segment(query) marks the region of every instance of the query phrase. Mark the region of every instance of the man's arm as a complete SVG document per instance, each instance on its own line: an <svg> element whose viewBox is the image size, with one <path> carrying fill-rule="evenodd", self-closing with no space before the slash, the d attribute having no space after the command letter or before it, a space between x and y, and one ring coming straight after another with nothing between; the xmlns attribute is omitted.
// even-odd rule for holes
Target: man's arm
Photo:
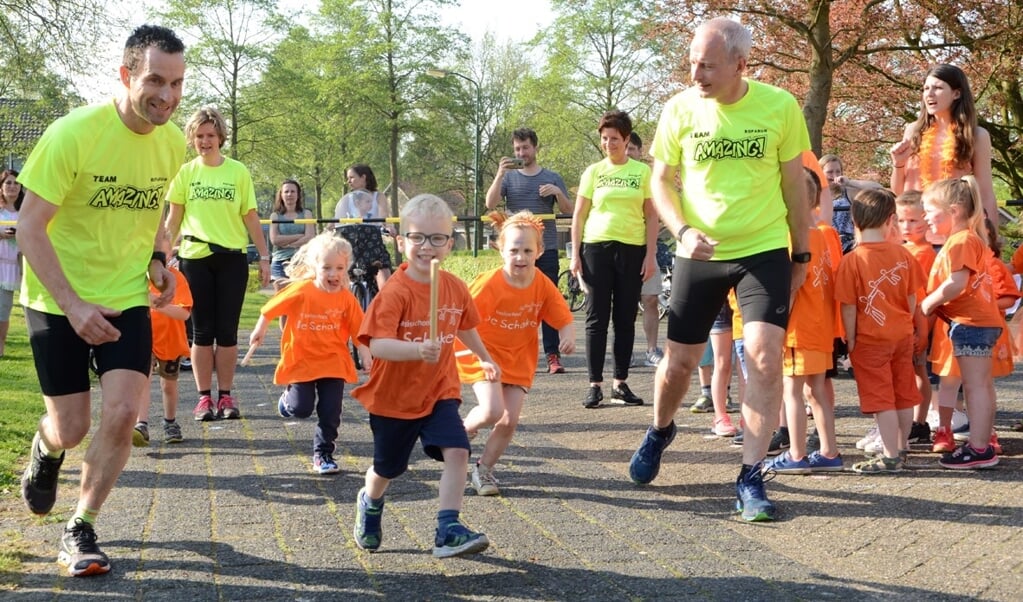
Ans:
<svg viewBox="0 0 1023 602"><path fill-rule="evenodd" d="M804 174L801 157L797 157L781 164L781 186L783 198L787 208L787 220L789 228L793 254L809 252L808 232L810 221L810 213L809 204L806 198L806 187L804 183ZM807 264L793 263L791 290L796 291L801 287L806 276Z"/></svg>
<svg viewBox="0 0 1023 602"><path fill-rule="evenodd" d="M60 208L27 189L19 216L16 237L20 250L36 276L52 297L80 337L92 346L118 340L121 333L105 318L121 312L85 302L72 287L65 274L47 232L47 227Z"/></svg>
<svg viewBox="0 0 1023 602"><path fill-rule="evenodd" d="M505 173L503 162L499 167L491 184L486 193L486 208L490 211L494 210L502 202L501 189Z"/></svg>
<svg viewBox="0 0 1023 602"><path fill-rule="evenodd" d="M678 191L675 184L678 168L655 159L652 171L651 180L652 204L660 220L674 237L685 224L681 217Z"/></svg>

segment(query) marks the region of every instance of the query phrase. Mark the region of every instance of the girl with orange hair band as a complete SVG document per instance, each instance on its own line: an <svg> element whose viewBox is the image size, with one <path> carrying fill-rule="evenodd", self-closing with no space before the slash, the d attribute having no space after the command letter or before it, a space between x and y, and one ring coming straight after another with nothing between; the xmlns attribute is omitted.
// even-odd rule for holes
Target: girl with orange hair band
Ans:
<svg viewBox="0 0 1023 602"><path fill-rule="evenodd" d="M498 245L503 261L503 266L481 274L468 287L481 317L477 331L496 364L502 366L500 383L486 380L477 357L457 340L455 349L459 376L462 382L471 384L479 404L470 411L463 423L471 440L481 428L493 427L480 458L472 467L471 484L478 495L497 495L499 491L493 468L510 443L516 428L526 395L533 382L538 353L538 330L541 322L546 322L558 330L560 340L559 351L566 355L575 350L575 333L572 314L560 291L534 264L543 251L543 223L528 210L509 216L495 211L490 216L499 232Z"/></svg>

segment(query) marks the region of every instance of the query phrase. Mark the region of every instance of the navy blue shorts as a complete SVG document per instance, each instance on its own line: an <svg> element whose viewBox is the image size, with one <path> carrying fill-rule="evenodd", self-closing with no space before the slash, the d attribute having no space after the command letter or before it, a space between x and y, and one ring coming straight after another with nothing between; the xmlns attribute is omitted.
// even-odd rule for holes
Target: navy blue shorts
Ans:
<svg viewBox="0 0 1023 602"><path fill-rule="evenodd" d="M993 349L1001 333L1001 327L980 327L961 324L954 321L950 323L949 336L952 343L955 357L965 356L970 357L991 357Z"/></svg>
<svg viewBox="0 0 1023 602"><path fill-rule="evenodd" d="M35 366L43 395L52 397L90 391L90 353L94 356L97 374L101 377L107 371L117 369L133 370L149 377L152 357L152 340L151 323L148 306L124 309L119 316L106 318L122 334L117 341L92 346L85 342L74 330L66 316L46 313L25 307L26 317Z"/></svg>
<svg viewBox="0 0 1023 602"><path fill-rule="evenodd" d="M442 449L447 448L461 448L472 451L462 420L458 412L460 400L454 399L446 399L437 401L431 414L417 419L403 419L386 417L370 414L370 424L374 441L374 452L373 469L376 474L386 479L393 479L406 472L411 453L417 439L421 440L424 452L430 457L438 461L443 461Z"/></svg>

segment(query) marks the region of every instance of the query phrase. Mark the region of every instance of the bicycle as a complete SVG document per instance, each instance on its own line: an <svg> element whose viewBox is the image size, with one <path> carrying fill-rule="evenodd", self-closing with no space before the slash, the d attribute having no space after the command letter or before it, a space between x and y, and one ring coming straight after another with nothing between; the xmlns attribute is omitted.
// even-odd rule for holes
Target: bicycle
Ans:
<svg viewBox="0 0 1023 602"><path fill-rule="evenodd" d="M661 278L661 289L657 297L658 305L658 320L663 320L667 313L669 308L669 304L671 288L671 280L672 276L670 267L662 267L660 276ZM640 314L644 313L644 308L641 300L638 311Z"/></svg>
<svg viewBox="0 0 1023 602"><path fill-rule="evenodd" d="M568 304L571 311L575 312L584 308L589 300L581 285L579 279L568 270L560 272L557 281L557 285L563 296Z"/></svg>
<svg viewBox="0 0 1023 602"><path fill-rule="evenodd" d="M357 263L349 270L350 282L350 290L355 297L364 314L378 291L375 275L382 265L381 261L373 261L368 270ZM351 344L351 353L357 370L363 369L354 339Z"/></svg>

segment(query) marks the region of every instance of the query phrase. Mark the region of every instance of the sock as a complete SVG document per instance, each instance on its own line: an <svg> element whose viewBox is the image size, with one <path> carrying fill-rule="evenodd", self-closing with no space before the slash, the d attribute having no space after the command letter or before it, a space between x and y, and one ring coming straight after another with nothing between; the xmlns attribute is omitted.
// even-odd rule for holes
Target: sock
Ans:
<svg viewBox="0 0 1023 602"><path fill-rule="evenodd" d="M369 497L367 492L362 492L362 501L366 503L370 507L375 509L381 507L384 499L382 495L380 498L373 499Z"/></svg>
<svg viewBox="0 0 1023 602"><path fill-rule="evenodd" d="M739 481L743 480L748 473L754 470L754 467L750 465L742 464L738 478Z"/></svg>
<svg viewBox="0 0 1023 602"><path fill-rule="evenodd" d="M711 395L711 387L712 386L709 385L705 386L701 386L701 394L705 396L710 397Z"/></svg>
<svg viewBox="0 0 1023 602"><path fill-rule="evenodd" d="M789 430L787 426L780 426L778 430L780 434L788 435Z"/></svg>
<svg viewBox="0 0 1023 602"><path fill-rule="evenodd" d="M226 396L230 396L231 392L230 390L219 390L218 388L218 399L223 397Z"/></svg>
<svg viewBox="0 0 1023 602"><path fill-rule="evenodd" d="M982 448L978 448L974 446L970 443L969 446L974 452L978 453L982 453L986 451L987 447Z"/></svg>
<svg viewBox="0 0 1023 602"><path fill-rule="evenodd" d="M665 427L655 428L655 432L659 435L664 437L668 437L672 431L674 426L673 420L670 424Z"/></svg>
<svg viewBox="0 0 1023 602"><path fill-rule="evenodd" d="M53 459L59 459L63 453L63 450L50 450L45 444L41 436L39 439L38 446L40 453L45 457Z"/></svg>
<svg viewBox="0 0 1023 602"><path fill-rule="evenodd" d="M166 425L174 424L176 422L176 418L164 418L163 422Z"/></svg>
<svg viewBox="0 0 1023 602"><path fill-rule="evenodd" d="M200 397L203 396L211 396L211 390L201 390L198 392Z"/></svg>
<svg viewBox="0 0 1023 602"><path fill-rule="evenodd" d="M440 510L437 515L438 527L438 534L442 536L446 535L448 524L457 523L459 519L459 510Z"/></svg>
<svg viewBox="0 0 1023 602"><path fill-rule="evenodd" d="M148 427L148 422L146 421L139 421L135 424L140 425L144 425Z"/></svg>
<svg viewBox="0 0 1023 602"><path fill-rule="evenodd" d="M77 521L79 521L93 525L94 525L98 516L99 510L78 507L66 525L69 530L74 527Z"/></svg>

